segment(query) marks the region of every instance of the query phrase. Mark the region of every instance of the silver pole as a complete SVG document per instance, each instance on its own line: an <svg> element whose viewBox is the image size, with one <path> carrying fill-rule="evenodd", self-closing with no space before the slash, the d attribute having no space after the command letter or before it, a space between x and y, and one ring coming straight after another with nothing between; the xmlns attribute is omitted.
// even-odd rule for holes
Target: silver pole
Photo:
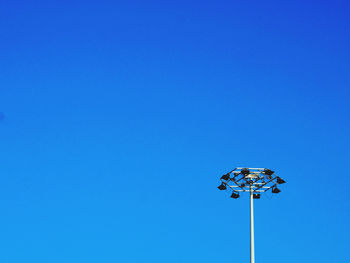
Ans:
<svg viewBox="0 0 350 263"><path fill-rule="evenodd" d="M250 260L251 263L255 263L255 256L254 239L254 222L253 205L253 190L251 185L250 190Z"/></svg>

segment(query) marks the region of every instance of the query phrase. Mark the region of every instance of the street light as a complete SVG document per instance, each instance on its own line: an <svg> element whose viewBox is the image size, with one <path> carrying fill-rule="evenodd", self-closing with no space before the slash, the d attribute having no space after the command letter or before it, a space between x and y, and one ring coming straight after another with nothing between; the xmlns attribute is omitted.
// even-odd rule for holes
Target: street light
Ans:
<svg viewBox="0 0 350 263"><path fill-rule="evenodd" d="M280 184L286 183L283 179L276 175L274 171L266 168L243 168L239 167L226 174L221 177L221 184L218 188L221 190L225 190L229 188L233 191L231 197L232 198L236 199L240 197L240 192L250 192L250 260L251 263L255 263L254 235L254 227L253 204L253 199L260 199L261 194L270 190L271 189L272 193L277 194L282 191L276 187Z"/></svg>

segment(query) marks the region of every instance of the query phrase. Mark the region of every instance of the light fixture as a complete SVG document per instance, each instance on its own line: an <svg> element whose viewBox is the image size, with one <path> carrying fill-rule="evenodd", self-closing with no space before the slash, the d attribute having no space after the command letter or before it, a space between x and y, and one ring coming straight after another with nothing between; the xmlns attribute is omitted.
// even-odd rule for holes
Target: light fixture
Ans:
<svg viewBox="0 0 350 263"><path fill-rule="evenodd" d="M260 196L262 195L258 194L253 194L253 198L256 199L260 199Z"/></svg>
<svg viewBox="0 0 350 263"><path fill-rule="evenodd" d="M233 173L234 177L235 177L239 175L239 172L235 172Z"/></svg>
<svg viewBox="0 0 350 263"><path fill-rule="evenodd" d="M275 172L269 169L265 168L263 171L264 174L267 175L271 176L271 175Z"/></svg>
<svg viewBox="0 0 350 263"><path fill-rule="evenodd" d="M283 179L277 176L277 183L280 184L286 183Z"/></svg>
<svg viewBox="0 0 350 263"><path fill-rule="evenodd" d="M225 174L220 178L224 180L229 180L230 178L230 173L226 173L228 174Z"/></svg>
<svg viewBox="0 0 350 263"><path fill-rule="evenodd" d="M250 174L250 170L247 168L242 168L241 171L241 173L245 176Z"/></svg>
<svg viewBox="0 0 350 263"><path fill-rule="evenodd" d="M237 192L233 192L231 196L231 198L232 198L236 199L240 197L239 193Z"/></svg>
<svg viewBox="0 0 350 263"><path fill-rule="evenodd" d="M272 193L276 193L276 194L281 192L281 190L279 190L276 186L276 185L272 187Z"/></svg>
<svg viewBox="0 0 350 263"><path fill-rule="evenodd" d="M217 187L219 188L217 189L222 190L226 190L227 188L225 184L223 183Z"/></svg>

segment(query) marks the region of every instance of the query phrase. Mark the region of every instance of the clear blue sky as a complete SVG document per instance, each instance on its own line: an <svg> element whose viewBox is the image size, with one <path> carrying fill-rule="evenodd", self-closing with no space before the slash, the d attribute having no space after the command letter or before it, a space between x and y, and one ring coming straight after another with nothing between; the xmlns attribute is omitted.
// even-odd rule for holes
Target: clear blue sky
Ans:
<svg viewBox="0 0 350 263"><path fill-rule="evenodd" d="M110 263L162 262L175 263L249 262L249 201L247 196L234 200L216 188L222 174L237 166L266 167L276 170L287 182L278 196L267 195L255 202L256 226L256 262L319 262L343 262L348 260L350 206L349 202L350 94L350 25L348 1L17 1L7 0L0 3L0 128L1 136L0 167L0 261L6 263Z"/></svg>

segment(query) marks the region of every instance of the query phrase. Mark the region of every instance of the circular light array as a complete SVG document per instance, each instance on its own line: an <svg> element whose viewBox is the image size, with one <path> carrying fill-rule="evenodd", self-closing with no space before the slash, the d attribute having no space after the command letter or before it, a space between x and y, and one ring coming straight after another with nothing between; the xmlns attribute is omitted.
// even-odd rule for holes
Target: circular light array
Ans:
<svg viewBox="0 0 350 263"><path fill-rule="evenodd" d="M271 189L272 193L276 194L282 191L276 186L281 184L286 183L283 179L276 175L274 171L267 168L242 168L238 167L230 172L225 174L220 178L222 184L217 188L220 190L225 190L229 187L232 191L231 199L232 198L236 199L240 196L239 192L253 192L253 199L260 199L260 194L266 192Z"/></svg>

